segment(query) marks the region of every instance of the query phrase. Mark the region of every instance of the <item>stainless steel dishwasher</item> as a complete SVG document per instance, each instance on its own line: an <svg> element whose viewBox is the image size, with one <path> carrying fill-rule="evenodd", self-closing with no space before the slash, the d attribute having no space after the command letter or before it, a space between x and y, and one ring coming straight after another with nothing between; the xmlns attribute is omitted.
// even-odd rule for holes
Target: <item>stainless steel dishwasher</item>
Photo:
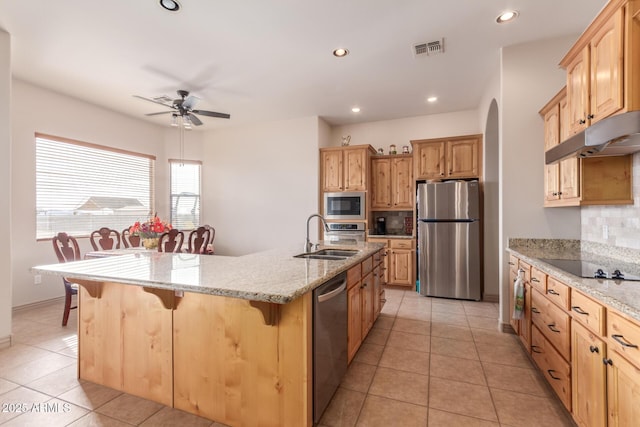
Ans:
<svg viewBox="0 0 640 427"><path fill-rule="evenodd" d="M347 277L345 272L331 279L313 291L313 374L314 406L313 411L314 423L318 423L323 413L339 385L347 369L348 362L347 355Z"/></svg>

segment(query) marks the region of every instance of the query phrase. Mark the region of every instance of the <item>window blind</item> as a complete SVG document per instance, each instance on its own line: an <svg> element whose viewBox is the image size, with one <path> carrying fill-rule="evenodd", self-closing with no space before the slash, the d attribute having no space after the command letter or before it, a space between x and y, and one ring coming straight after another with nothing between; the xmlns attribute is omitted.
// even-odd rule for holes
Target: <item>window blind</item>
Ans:
<svg viewBox="0 0 640 427"><path fill-rule="evenodd" d="M154 205L154 169L155 157L93 144L40 134L36 134L36 201L37 239L47 239L62 231L76 237L88 236L91 232L102 227L109 227L120 231L132 225L135 221L146 220L153 211Z"/></svg>
<svg viewBox="0 0 640 427"><path fill-rule="evenodd" d="M201 182L201 162L196 161L174 160L170 160L171 190L171 218L170 220L173 227L183 230L192 230L199 226L201 217L200 206Z"/></svg>

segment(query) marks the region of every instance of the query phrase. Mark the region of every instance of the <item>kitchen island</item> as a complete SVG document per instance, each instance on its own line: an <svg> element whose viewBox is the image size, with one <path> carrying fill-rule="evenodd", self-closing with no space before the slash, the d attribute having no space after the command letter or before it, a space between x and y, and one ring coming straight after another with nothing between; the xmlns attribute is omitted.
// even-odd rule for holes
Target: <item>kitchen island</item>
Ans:
<svg viewBox="0 0 640 427"><path fill-rule="evenodd" d="M294 258L301 251L294 249L274 250L238 257L146 252L62 264L34 267L33 272L63 276L79 284L78 301L78 370L80 378L145 398L229 425L312 426L312 290L330 279L369 258L383 247L375 243L359 243L345 248L358 250L356 255L342 260L325 260ZM341 246L327 244L332 250Z"/></svg>

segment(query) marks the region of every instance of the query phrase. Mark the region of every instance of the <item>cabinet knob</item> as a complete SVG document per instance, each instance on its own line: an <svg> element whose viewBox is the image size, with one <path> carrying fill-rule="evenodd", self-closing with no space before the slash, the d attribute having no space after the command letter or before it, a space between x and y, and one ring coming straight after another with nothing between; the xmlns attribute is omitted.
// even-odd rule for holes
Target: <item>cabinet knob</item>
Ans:
<svg viewBox="0 0 640 427"><path fill-rule="evenodd" d="M445 174L444 173L440 173L440 176L444 176Z"/></svg>
<svg viewBox="0 0 640 427"><path fill-rule="evenodd" d="M580 121L579 119L579 124L585 124L586 122L586 120L582 119Z"/></svg>
<svg viewBox="0 0 640 427"><path fill-rule="evenodd" d="M552 196L558 196L558 192L554 192L553 191Z"/></svg>
<svg viewBox="0 0 640 427"><path fill-rule="evenodd" d="M558 192L558 195L561 196L563 194L560 190L560 192Z"/></svg>
<svg viewBox="0 0 640 427"><path fill-rule="evenodd" d="M594 117L594 115L592 114L590 114L586 117L589 119L593 119Z"/></svg>
<svg viewBox="0 0 640 427"><path fill-rule="evenodd" d="M609 358L603 358L603 364L613 366L613 361Z"/></svg>
<svg viewBox="0 0 640 427"><path fill-rule="evenodd" d="M590 352L593 353L599 353L599 348L595 346L591 345L589 348Z"/></svg>

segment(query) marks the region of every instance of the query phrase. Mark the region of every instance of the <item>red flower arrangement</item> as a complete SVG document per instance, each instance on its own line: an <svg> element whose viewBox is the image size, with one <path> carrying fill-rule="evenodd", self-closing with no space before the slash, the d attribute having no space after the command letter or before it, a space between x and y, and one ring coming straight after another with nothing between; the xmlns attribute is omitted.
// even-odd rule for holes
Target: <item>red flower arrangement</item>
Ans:
<svg viewBox="0 0 640 427"><path fill-rule="evenodd" d="M139 236L144 239L153 238L157 238L163 233L168 231L172 229L172 225L167 222L163 222L155 213L154 216L148 220L142 223L138 221L131 226L129 230L132 236Z"/></svg>

